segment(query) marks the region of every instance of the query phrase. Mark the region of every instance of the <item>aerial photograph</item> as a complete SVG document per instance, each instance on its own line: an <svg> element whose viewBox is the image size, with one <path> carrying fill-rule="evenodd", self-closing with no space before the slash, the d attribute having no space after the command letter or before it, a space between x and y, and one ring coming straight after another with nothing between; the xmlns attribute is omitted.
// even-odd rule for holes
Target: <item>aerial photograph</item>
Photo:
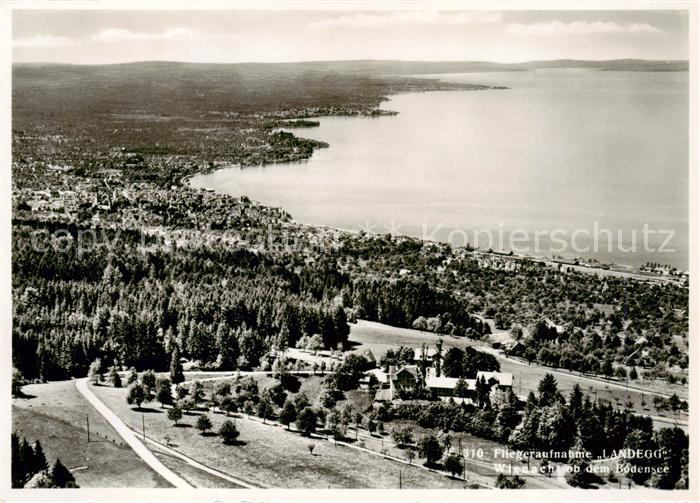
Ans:
<svg viewBox="0 0 700 503"><path fill-rule="evenodd" d="M3 410L8 414L2 430L3 494L48 500L53 490L183 489L248 490L274 489L509 490L599 490L652 499L675 490L679 500L698 490L694 467L697 355L691 352L695 248L697 161L691 147L694 2L654 9L546 10L484 10L465 4L361 3L218 4L216 9L148 1L130 9L113 3L25 3L2 8L9 55L2 92L8 95L5 178L8 209L3 291Z"/></svg>

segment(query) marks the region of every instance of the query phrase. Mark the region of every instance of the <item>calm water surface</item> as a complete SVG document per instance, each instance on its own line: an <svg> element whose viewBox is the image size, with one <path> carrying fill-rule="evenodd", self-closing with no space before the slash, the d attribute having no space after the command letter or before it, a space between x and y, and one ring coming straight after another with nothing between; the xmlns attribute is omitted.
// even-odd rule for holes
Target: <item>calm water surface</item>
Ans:
<svg viewBox="0 0 700 503"><path fill-rule="evenodd" d="M519 228L528 233L528 241L515 241L517 246L537 255L551 255L551 247L562 248L543 233L558 230L557 237L566 240L565 256L595 256L602 260L636 265L650 260L688 269L688 72L609 72L585 70L546 70L538 71L439 75L447 81L507 85L509 90L431 92L396 95L382 107L400 112L398 116L373 118L321 118L319 128L294 130L296 135L327 141L331 147L319 150L306 162L243 169L233 168L195 177L191 184L235 195L245 194L262 203L286 208L298 221L357 230L361 228L426 237L463 244L465 236L474 244L476 229L492 230L493 248L509 249L508 235ZM642 233L645 223L651 229L672 229L676 234L667 247L677 250L673 253L645 252ZM613 252L609 252L607 234L600 233L598 254L592 248L595 221L599 228L613 231ZM618 251L618 235L626 248L631 245L636 230L636 253ZM651 233L648 247L657 248L666 237ZM485 232L477 234L478 246L489 247ZM539 250L535 249L534 232L541 231ZM498 243L499 230L506 240Z"/></svg>

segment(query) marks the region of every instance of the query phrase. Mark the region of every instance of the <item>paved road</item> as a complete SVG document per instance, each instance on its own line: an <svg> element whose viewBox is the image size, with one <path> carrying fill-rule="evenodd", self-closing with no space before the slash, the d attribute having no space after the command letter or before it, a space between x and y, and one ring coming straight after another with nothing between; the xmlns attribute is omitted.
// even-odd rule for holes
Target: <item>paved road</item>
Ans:
<svg viewBox="0 0 700 503"><path fill-rule="evenodd" d="M194 487L177 475L160 462L153 454L136 436L129 427L96 396L89 387L87 378L83 378L75 381L77 389L110 424L115 430L135 452L145 462L153 469L176 488L191 488Z"/></svg>

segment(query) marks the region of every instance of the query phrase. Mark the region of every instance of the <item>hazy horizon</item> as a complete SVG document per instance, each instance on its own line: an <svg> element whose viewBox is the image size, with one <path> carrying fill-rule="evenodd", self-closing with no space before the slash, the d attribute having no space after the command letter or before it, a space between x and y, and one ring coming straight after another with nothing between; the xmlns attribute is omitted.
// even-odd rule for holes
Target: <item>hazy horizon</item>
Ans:
<svg viewBox="0 0 700 503"><path fill-rule="evenodd" d="M486 64L502 65L506 66L521 65L532 63L548 63L569 61L574 62L599 63L626 61L635 61L655 63L660 62L668 63L677 62L689 62L689 59L656 59L634 58L594 59L563 58L549 59L537 59L509 62L501 62L486 60L428 60L358 58L360 59L342 59L283 61L253 61L227 62L199 62L179 60L134 60L117 63L68 63L44 61L13 61L12 65L42 65L95 66L124 65L144 63L167 63L213 65L239 65L254 64L269 65L321 63L332 63L387 62L448 64L453 63Z"/></svg>
<svg viewBox="0 0 700 503"><path fill-rule="evenodd" d="M420 10L287 10L74 10L14 10L12 20L14 61L26 63L107 64L152 61L169 61L189 63L272 63L381 60L388 61L517 63L566 59L592 61L639 59L654 61L687 60L689 56L689 23L688 10L639 10L617 11L576 10L564 11Z"/></svg>

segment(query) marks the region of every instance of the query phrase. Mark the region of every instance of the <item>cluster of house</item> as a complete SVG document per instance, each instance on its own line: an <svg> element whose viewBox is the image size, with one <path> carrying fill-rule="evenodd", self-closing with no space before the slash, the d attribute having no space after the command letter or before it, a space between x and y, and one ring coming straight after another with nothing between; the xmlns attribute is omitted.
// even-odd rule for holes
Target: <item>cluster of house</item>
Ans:
<svg viewBox="0 0 700 503"><path fill-rule="evenodd" d="M414 363L399 367L391 365L386 371L380 368L374 368L367 371L364 378L360 382L360 389L370 389L374 383L379 386L374 399L375 403L395 402L400 400L403 392L415 390L419 385L443 401L453 401L457 403L473 404L477 388L477 382L483 379L489 386L492 393L512 390L513 378L512 373L478 371L475 379L464 379L448 377L440 374L438 369L432 365L425 368L424 374L418 364L419 360L426 361L422 356L416 356ZM428 362L432 362L436 350L430 349L426 354ZM459 381L465 381L460 394L457 390Z"/></svg>
<svg viewBox="0 0 700 503"><path fill-rule="evenodd" d="M513 373L478 371L474 379L463 379L444 376L434 364L437 352L436 348L414 348L414 362L402 366L390 365L385 370L379 367L374 355L368 350L362 354L367 360L367 369L359 382L359 389L367 391L376 390L374 400L375 404L400 401L405 394L420 387L427 390L434 396L443 401L452 401L459 403L474 404L477 393L477 383L482 380L488 385L491 393L512 391L513 381ZM347 355L339 351L301 349L297 348L288 348L281 354L271 354L271 360L283 355L285 360L293 362L302 362L320 369L332 369L341 363ZM460 391L457 384L463 380Z"/></svg>
<svg viewBox="0 0 700 503"><path fill-rule="evenodd" d="M127 189L119 190L111 187L109 183L118 182L118 177L106 176L98 180L91 180L64 173L71 167L53 165L49 164L47 169L63 173L63 188L56 187L43 189L17 188L13 189L13 207L17 210L23 210L43 214L48 213L63 214L71 220L78 213L83 211L98 215L100 211L111 211L114 204L120 201L129 199Z"/></svg>

